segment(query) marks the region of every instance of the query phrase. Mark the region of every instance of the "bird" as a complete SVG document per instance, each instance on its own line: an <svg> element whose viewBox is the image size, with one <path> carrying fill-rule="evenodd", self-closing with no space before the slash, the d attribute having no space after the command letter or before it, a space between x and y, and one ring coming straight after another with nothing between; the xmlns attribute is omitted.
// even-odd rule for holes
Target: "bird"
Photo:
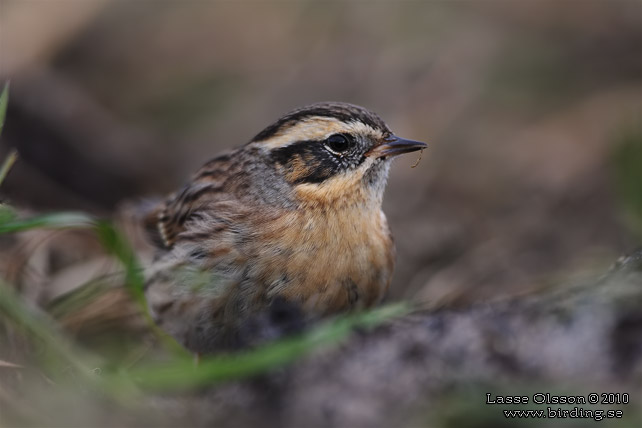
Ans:
<svg viewBox="0 0 642 428"><path fill-rule="evenodd" d="M189 350L199 355L240 348L252 341L244 338L244 332L268 325L270 320L291 317L302 320L321 319L331 315L372 307L381 301L390 286L395 260L395 246L381 205L392 159L399 155L425 149L427 144L397 137L379 116L366 108L342 102L320 102L292 110L261 131L247 143L206 162L182 188L151 209L143 220L147 235L156 248L156 256L146 271L145 293L150 313L157 324Z"/></svg>

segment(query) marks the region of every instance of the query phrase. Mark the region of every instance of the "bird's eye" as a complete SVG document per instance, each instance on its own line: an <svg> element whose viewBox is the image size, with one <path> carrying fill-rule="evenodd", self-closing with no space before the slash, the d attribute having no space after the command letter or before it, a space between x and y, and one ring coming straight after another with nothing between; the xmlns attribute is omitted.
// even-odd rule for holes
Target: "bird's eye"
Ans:
<svg viewBox="0 0 642 428"><path fill-rule="evenodd" d="M326 143L327 147L332 151L336 153L342 153L348 150L352 145L352 141L348 136L341 134L334 134L327 138Z"/></svg>

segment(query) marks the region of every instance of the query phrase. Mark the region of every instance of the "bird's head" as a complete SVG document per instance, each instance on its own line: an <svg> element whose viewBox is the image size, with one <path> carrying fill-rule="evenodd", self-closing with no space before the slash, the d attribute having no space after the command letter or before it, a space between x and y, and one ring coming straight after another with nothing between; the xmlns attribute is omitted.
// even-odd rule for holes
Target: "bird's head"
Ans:
<svg viewBox="0 0 642 428"><path fill-rule="evenodd" d="M262 131L249 144L259 147L276 170L291 187L298 201L316 204L344 202L349 204L353 197L356 204L366 200L380 205L387 178L390 161L394 156L419 150L427 147L425 143L403 139L395 136L379 116L364 108L346 103L329 102L310 105L290 112Z"/></svg>

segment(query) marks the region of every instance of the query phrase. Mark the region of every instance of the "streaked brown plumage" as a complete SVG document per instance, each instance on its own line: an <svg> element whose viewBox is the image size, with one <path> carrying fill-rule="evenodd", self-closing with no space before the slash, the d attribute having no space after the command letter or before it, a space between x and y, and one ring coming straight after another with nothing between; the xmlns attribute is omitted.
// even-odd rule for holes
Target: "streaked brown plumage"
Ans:
<svg viewBox="0 0 642 428"><path fill-rule="evenodd" d="M425 144L396 138L377 115L361 107L343 103L319 103L290 112L261 132L246 145L209 161L194 175L191 181L148 217L147 227L160 252L148 273L147 295L151 311L158 323L187 347L196 352L211 352L240 344L244 326L277 302L296 305L306 317L318 317L347 310L372 306L383 297L389 286L394 264L394 247L381 205L391 157L424 148Z"/></svg>

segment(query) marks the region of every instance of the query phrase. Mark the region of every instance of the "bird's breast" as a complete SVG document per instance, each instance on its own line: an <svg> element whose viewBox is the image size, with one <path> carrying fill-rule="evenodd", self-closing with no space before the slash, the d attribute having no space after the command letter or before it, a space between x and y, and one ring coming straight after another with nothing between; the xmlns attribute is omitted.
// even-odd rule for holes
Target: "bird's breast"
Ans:
<svg viewBox="0 0 642 428"><path fill-rule="evenodd" d="M267 297L281 296L289 300L301 303L305 309L321 314L332 313L356 307L368 307L378 302L388 289L394 264L394 248L384 214L379 208L371 210L357 206L336 210L321 209L314 211L308 210L287 212L260 229L259 235L253 242L263 243L256 248L254 272L266 286Z"/></svg>

